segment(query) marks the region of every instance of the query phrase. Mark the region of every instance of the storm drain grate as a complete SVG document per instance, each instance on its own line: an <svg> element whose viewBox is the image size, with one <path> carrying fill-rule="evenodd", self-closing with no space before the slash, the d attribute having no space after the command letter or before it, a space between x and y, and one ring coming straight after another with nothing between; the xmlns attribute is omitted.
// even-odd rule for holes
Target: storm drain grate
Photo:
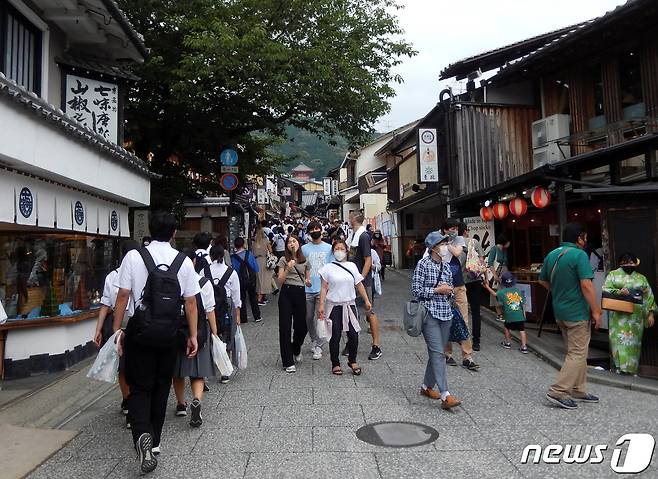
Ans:
<svg viewBox="0 0 658 479"><path fill-rule="evenodd" d="M428 444L437 440L439 436L438 431L431 427L419 423L409 422L379 422L364 426L357 430L356 434L358 439L367 443L378 446L397 448L413 447Z"/></svg>

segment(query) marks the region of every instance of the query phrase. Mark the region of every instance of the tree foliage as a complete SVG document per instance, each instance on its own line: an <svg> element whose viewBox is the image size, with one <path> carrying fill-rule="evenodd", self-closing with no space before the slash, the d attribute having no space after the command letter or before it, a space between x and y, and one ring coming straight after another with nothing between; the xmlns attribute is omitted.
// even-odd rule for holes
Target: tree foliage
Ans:
<svg viewBox="0 0 658 479"><path fill-rule="evenodd" d="M129 134L140 156L152 153L152 168L164 177L153 189L154 204L169 205L186 193L212 194L217 192L218 165L215 160L224 147L233 147L239 150L241 174L267 173L283 161L283 157L274 155L268 147L284 136L286 126L293 126L326 137L344 137L352 146L369 139L371 124L391 108L388 101L394 94L391 83L403 81L390 70L405 57L415 53L409 44L399 39L402 33L394 13L397 7L394 0L119 0L120 5L143 36L153 55L136 72L142 79L136 86L128 106ZM198 173L203 180L191 180L184 175L190 169Z"/></svg>

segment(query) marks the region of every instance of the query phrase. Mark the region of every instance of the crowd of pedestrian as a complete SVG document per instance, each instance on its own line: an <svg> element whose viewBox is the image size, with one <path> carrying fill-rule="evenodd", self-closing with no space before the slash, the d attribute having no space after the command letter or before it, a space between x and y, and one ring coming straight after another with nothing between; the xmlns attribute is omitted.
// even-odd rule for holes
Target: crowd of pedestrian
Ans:
<svg viewBox="0 0 658 479"><path fill-rule="evenodd" d="M175 416L190 416L190 427L203 425L202 402L209 380L216 375L213 341L218 338L235 361L239 325L248 323L247 302L255 323L264 320L260 308L278 294L278 321L281 367L287 373L295 373L302 362L305 339L309 335L311 359L320 360L328 344L332 374L342 376L341 355L347 356L347 366L355 377L363 373L357 357L361 326L366 323L372 339L368 360L375 361L382 356L380 325L374 306L386 265L390 263L390 247L380 231L365 224L363 212L352 212L347 223L325 219L261 221L254 230L249 244L240 236L233 241L234 253L228 252L227 238L200 233L193 238L194 248L181 253L170 245L177 231L174 215L158 212L150 216L150 237L139 246L136 242L124 241L121 266L107 275L94 341L100 348L114 332L121 357L119 372L123 411L137 451L142 474L155 470L162 447L162 430L172 383L176 399ZM474 356L481 348L481 298L484 290L489 293L505 332L500 346L511 350L514 332L520 334L520 353L529 353L525 322L525 300L508 265L509 240L501 234L486 257L477 238L470 238L469 226L451 217L425 238L425 254L416 266L411 279L411 293L424 310L420 332L424 338L429 356L419 394L440 402L442 409L451 409L462 404L448 389L448 366L456 366L452 343L458 343L462 368L479 372ZM549 402L566 409L577 409L577 402L597 403L599 399L587 390L586 374L591 325L598 329L602 311L592 284L593 270L586 249L587 233L583 225L568 224L563 232L563 244L547 255L538 280L549 290L549 302L568 349L562 368L545 396ZM643 329L654 325L655 300L647 279L637 271L640 259L629 253L618 258L619 268L609 273L602 290L609 301L610 342L615 369L622 374L637 374ZM232 377L221 373L219 381L226 384ZM341 353L340 341L347 339ZM185 392L189 380L190 396Z"/></svg>

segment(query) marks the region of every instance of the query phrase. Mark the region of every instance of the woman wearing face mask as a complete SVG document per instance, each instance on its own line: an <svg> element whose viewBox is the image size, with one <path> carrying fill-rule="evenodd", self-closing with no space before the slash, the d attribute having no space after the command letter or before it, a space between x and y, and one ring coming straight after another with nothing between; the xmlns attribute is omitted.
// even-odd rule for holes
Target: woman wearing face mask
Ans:
<svg viewBox="0 0 658 479"><path fill-rule="evenodd" d="M373 234L373 238L371 242L371 248L375 249L382 263L380 274L382 281L385 277L384 251L386 246L386 241L383 236L381 230L377 229Z"/></svg>
<svg viewBox="0 0 658 479"><path fill-rule="evenodd" d="M429 234L424 242L430 254L418 262L412 278L412 294L426 309L428 314L423 329L423 335L428 348L429 357L420 394L435 400L442 399L442 409L449 409L462 404L448 390L445 354L446 348L450 334L452 319L451 299L453 294L451 266L442 259L442 250L450 238L437 231Z"/></svg>
<svg viewBox="0 0 658 479"><path fill-rule="evenodd" d="M299 363L302 359L301 350L307 332L306 317L306 301L305 286L311 285L310 272L310 264L306 259L301 251L301 242L297 236L290 234L286 240L285 249L285 255L279 259L278 268L278 280L281 285L278 304L279 308L279 329L280 351L283 366L286 372L291 373L296 372L295 362Z"/></svg>
<svg viewBox="0 0 658 479"><path fill-rule="evenodd" d="M339 347L341 335L343 331L347 333L348 365L355 376L361 375L362 369L357 365L358 335L360 329L355 302L356 296L355 288L364 300L366 311L370 311L372 307L363 283L363 277L354 263L347 261L347 246L344 240L337 239L332 246L332 252L337 261L329 263L322 267L319 272L321 279L321 286L319 312L319 318L322 322L328 318L332 320L332 334L329 347L332 365L332 373L336 375L342 375L339 357Z"/></svg>
<svg viewBox="0 0 658 479"><path fill-rule="evenodd" d="M642 300L642 304L634 304L633 313L625 313L613 311L608 311L610 345L615 368L618 373L636 375L638 371L644 327L652 327L654 323L654 313L656 305L652 290L645 276L635 270L641 262L636 256L627 253L622 255L618 260L619 268L609 273L603 286L603 292L625 295L629 295Z"/></svg>

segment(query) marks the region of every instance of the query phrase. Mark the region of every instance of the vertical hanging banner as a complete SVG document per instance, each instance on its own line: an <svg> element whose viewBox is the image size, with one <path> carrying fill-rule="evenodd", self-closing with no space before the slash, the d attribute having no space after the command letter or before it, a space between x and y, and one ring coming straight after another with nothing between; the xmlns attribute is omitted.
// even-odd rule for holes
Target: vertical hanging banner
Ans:
<svg viewBox="0 0 658 479"><path fill-rule="evenodd" d="M265 205L265 204L269 204L268 197L266 189L262 188L258 188L260 189L257 189L257 203Z"/></svg>
<svg viewBox="0 0 658 479"><path fill-rule="evenodd" d="M112 142L116 143L118 139L118 103L119 93L117 84L103 81L103 82L73 75L66 75L66 82L65 101L67 114L80 123Z"/></svg>
<svg viewBox="0 0 658 479"><path fill-rule="evenodd" d="M332 179L331 194L333 196L338 196L339 194L339 181L334 179L333 181Z"/></svg>
<svg viewBox="0 0 658 479"><path fill-rule="evenodd" d="M323 178L323 190L324 196L331 196L332 194L332 179L328 177L324 177L326 178Z"/></svg>
<svg viewBox="0 0 658 479"><path fill-rule="evenodd" d="M420 183L434 183L439 181L439 172L438 157L436 129L429 129L419 128L418 133L417 159L418 163L418 175Z"/></svg>

